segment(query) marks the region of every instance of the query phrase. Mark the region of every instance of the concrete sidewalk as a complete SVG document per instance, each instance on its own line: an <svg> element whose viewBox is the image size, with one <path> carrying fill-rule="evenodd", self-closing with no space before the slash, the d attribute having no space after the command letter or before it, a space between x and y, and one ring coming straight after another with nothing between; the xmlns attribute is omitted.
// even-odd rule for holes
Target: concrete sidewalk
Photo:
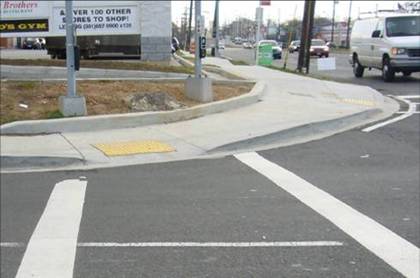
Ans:
<svg viewBox="0 0 420 278"><path fill-rule="evenodd" d="M118 129L90 132L68 132L39 136L1 136L2 171L43 168L60 168L65 167L59 163L60 158L66 159L73 158L72 163L67 169L84 169L187 159L206 156L211 154L220 155L249 148L256 149L287 145L317 139L388 117L400 109L395 101L384 97L378 92L368 87L319 80L256 66L234 66L227 60L215 58L206 58L203 63L216 65L229 72L250 79L266 83L265 91L260 102L241 108L190 120L167 124L153 125L134 128ZM104 143L122 143L145 140L153 140L170 145L176 151L161 153L136 154L117 156L107 156L94 145ZM44 162L42 166L35 164L38 156ZM47 157L51 157L51 165L45 163ZM74 159L78 159L81 163L75 164Z"/></svg>

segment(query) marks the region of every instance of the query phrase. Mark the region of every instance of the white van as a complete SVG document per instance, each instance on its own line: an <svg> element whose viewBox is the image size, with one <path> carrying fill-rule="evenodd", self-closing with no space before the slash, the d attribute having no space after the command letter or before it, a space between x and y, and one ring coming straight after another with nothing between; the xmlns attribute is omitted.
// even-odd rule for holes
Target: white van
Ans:
<svg viewBox="0 0 420 278"><path fill-rule="evenodd" d="M402 72L404 76L409 76L412 72L416 72L420 71L420 14L394 14L390 15L357 20L353 26L351 36L351 52L350 61L353 66L353 72L356 77L362 77L365 68L374 68L382 70L382 77L385 82L389 82L393 80L396 72Z"/></svg>

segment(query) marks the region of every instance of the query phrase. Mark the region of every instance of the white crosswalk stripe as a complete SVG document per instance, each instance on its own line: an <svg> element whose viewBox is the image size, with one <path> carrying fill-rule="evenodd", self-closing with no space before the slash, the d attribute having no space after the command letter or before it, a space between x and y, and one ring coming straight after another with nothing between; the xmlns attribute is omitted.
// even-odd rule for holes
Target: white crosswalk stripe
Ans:
<svg viewBox="0 0 420 278"><path fill-rule="evenodd" d="M409 278L418 278L420 275L420 253L419 248L401 237L392 231L329 194L313 185L289 171L253 152L234 155L237 159L256 171L266 177L279 187L286 191L330 221L369 250L402 274Z"/></svg>

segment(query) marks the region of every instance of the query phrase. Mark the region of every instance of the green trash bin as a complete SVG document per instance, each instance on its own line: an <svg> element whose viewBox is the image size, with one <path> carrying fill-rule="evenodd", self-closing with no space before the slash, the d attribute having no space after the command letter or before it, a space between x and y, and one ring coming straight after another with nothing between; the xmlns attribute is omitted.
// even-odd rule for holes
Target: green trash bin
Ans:
<svg viewBox="0 0 420 278"><path fill-rule="evenodd" d="M263 45L259 45L258 54L258 65L271 65L273 60L272 47L272 45L270 44L261 44Z"/></svg>

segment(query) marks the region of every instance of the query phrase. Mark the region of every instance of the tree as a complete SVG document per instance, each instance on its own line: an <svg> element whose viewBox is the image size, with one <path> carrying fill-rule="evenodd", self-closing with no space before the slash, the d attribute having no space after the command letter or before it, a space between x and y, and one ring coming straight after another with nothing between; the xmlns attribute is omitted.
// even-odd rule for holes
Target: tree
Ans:
<svg viewBox="0 0 420 278"><path fill-rule="evenodd" d="M314 26L320 27L321 26L331 26L332 22L330 18L323 17L319 17L319 16L314 18Z"/></svg>

